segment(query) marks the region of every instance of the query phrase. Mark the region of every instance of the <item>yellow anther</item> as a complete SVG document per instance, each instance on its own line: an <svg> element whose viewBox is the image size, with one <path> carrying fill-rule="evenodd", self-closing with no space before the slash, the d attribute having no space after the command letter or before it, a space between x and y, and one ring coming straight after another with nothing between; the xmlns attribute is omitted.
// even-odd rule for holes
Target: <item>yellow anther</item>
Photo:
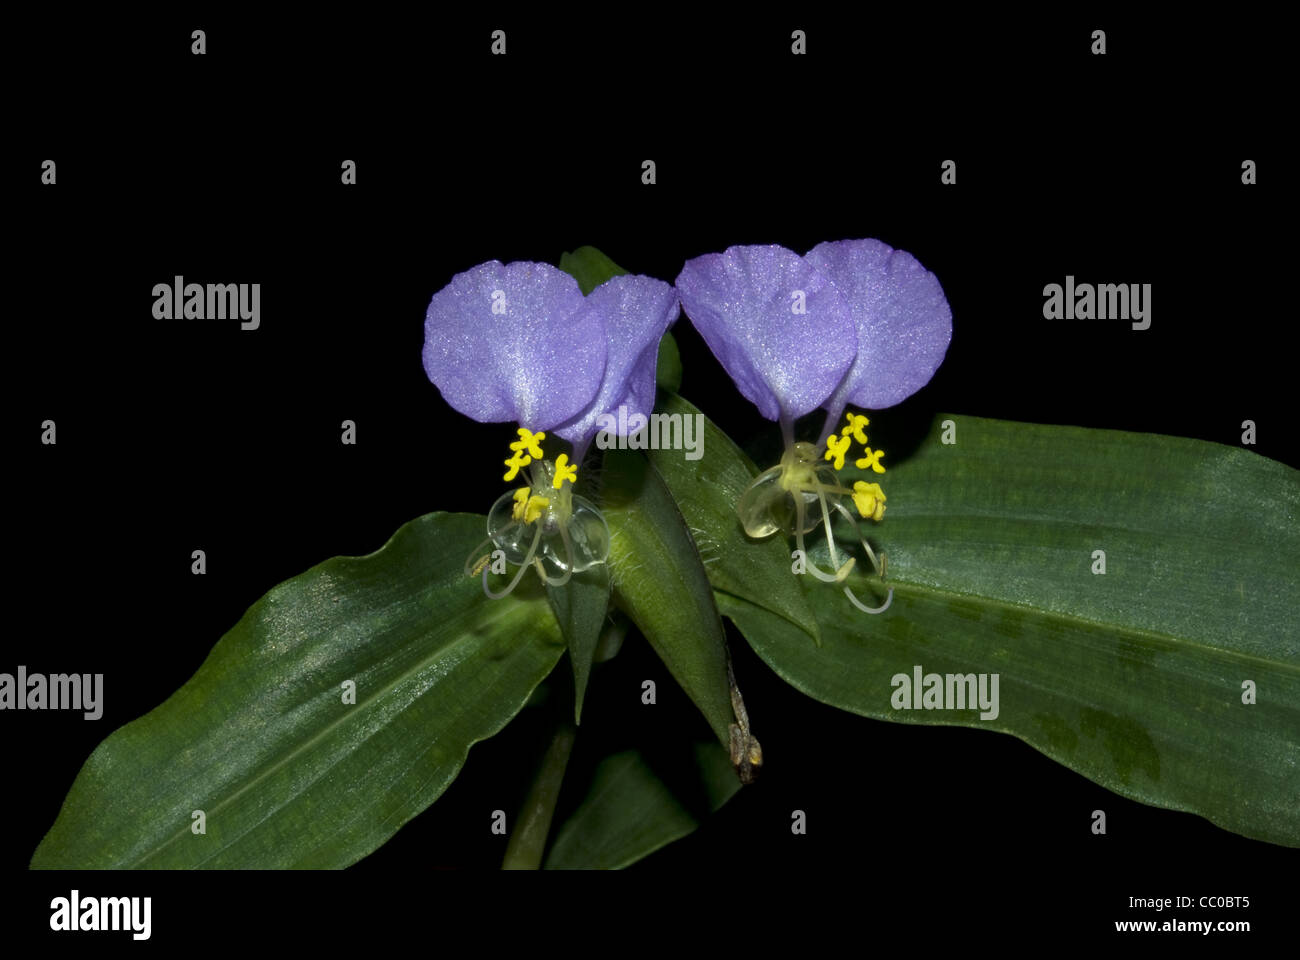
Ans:
<svg viewBox="0 0 1300 960"><path fill-rule="evenodd" d="M516 450L508 460L503 462L509 469L503 478L507 482L513 480L517 475L520 468L528 465L533 461L531 457Z"/></svg>
<svg viewBox="0 0 1300 960"><path fill-rule="evenodd" d="M544 455L539 443L546 438L545 432L533 433L525 427L516 429L521 440L510 443L509 447L513 451L520 451L525 450L534 458L540 460Z"/></svg>
<svg viewBox="0 0 1300 960"><path fill-rule="evenodd" d="M879 459L884 456L884 452L881 450L872 451L868 446L865 451L866 455L862 458L855 461L855 466L860 469L867 469L869 466L874 472L883 474L887 470L879 463Z"/></svg>
<svg viewBox="0 0 1300 960"><path fill-rule="evenodd" d="M517 490L514 496L515 505L512 511L512 516L514 520L530 524L534 523L544 510L548 507L550 502L548 498L536 496L530 496L531 490L525 487Z"/></svg>
<svg viewBox="0 0 1300 960"><path fill-rule="evenodd" d="M823 459L833 460L834 469L839 470L844 466L845 455L848 451L850 444L850 436L839 436L833 434L827 438L827 448Z"/></svg>
<svg viewBox="0 0 1300 960"><path fill-rule="evenodd" d="M866 446L868 439L862 428L869 424L869 420L866 416L847 413L847 424L843 429L842 434L846 437L851 436L864 446Z"/></svg>
<svg viewBox="0 0 1300 960"><path fill-rule="evenodd" d="M561 489L562 483L566 480L572 482L576 482L577 471L576 466L568 465L568 458L567 454L561 454L557 459L555 465L556 470L553 485L554 489Z"/></svg>
<svg viewBox="0 0 1300 960"><path fill-rule="evenodd" d="M869 484L863 481L858 481L854 483L852 498L861 516L868 519L879 521L883 515L886 497L878 483Z"/></svg>

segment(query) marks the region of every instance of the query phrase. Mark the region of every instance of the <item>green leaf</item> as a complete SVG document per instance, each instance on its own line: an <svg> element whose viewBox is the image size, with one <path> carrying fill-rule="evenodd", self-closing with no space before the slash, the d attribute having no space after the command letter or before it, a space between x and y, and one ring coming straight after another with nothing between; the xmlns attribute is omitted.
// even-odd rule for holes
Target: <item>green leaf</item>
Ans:
<svg viewBox="0 0 1300 960"><path fill-rule="evenodd" d="M1300 847L1300 646L1294 620L1300 602L1300 472L1244 450L1181 438L942 416L920 448L878 479L888 496L886 517L868 533L888 555L887 576L895 591L891 609L879 616L862 615L832 585L801 577L820 619L823 647L816 648L788 620L720 593L719 605L778 674L811 697L863 715L902 722L955 724L1003 730L1118 794L1158 806L1197 813L1229 830L1276 843ZM894 709L895 676L913 677L917 665L930 675L998 674L999 714L986 720L970 709ZM849 581L868 605L884 598L878 580L855 571ZM943 419L953 421L956 443L943 444ZM1255 684L1257 703L1243 703L1245 682ZM1105 574L1093 573L1097 550L1105 551ZM850 467L841 472L847 485L864 475Z"/></svg>
<svg viewBox="0 0 1300 960"><path fill-rule="evenodd" d="M603 476L603 511L612 535L609 562L616 600L638 626L669 670L707 719L722 744L729 744L729 729L733 717L727 673L723 629L706 572L694 544L666 486L649 462L636 451L605 450Z"/></svg>
<svg viewBox="0 0 1300 960"><path fill-rule="evenodd" d="M615 276L625 275L629 272L618 265L596 248L591 246L582 246L574 251L563 253L558 264L559 269L574 277L585 297L593 289Z"/></svg>
<svg viewBox="0 0 1300 960"><path fill-rule="evenodd" d="M32 858L32 868L340 868L372 852L438 797L459 772L471 745L496 733L517 713L564 652L558 629L541 590L496 601L485 598L478 579L465 576L462 564L484 535L481 516L435 513L404 524L381 550L362 558L333 558L271 590L221 639L192 679L157 709L115 731L93 752L72 786L58 818ZM192 812L205 812L206 834L192 833ZM355 681L356 704L343 703L344 682Z"/></svg>
<svg viewBox="0 0 1300 960"><path fill-rule="evenodd" d="M679 350L671 331L666 331L661 339L658 349L656 372L656 385L664 390L675 393L681 386L683 371Z"/></svg>
<svg viewBox="0 0 1300 960"><path fill-rule="evenodd" d="M683 418L701 417L705 426L698 459L688 459L683 449L657 449L648 454L671 492L695 539L714 589L744 599L791 621L815 640L819 640L817 620L791 569L790 547L783 540L775 537L760 541L747 538L736 514L736 503L758 471L741 450L693 405L677 395L668 395L661 404L659 413Z"/></svg>
<svg viewBox="0 0 1300 960"><path fill-rule="evenodd" d="M580 723L582 705L592 665L602 630L605 626L611 591L607 565L598 565L571 577L570 581L562 587L546 587L548 596L557 621L566 640L573 666L575 694L574 721Z"/></svg>
<svg viewBox="0 0 1300 960"><path fill-rule="evenodd" d="M628 274L627 270L615 263L595 247L583 246L574 251L562 254L558 267L576 279L584 296L596 287L613 277ZM671 391L680 389L682 378L682 366L679 351L671 332L665 332L658 347L656 381L658 386Z"/></svg>
<svg viewBox="0 0 1300 960"><path fill-rule="evenodd" d="M589 789L577 809L560 826L544 864L544 869L619 869L694 831L708 814L719 809L741 788L726 751L713 741L692 743L689 763L671 772L657 767L639 750L626 750L600 761Z"/></svg>

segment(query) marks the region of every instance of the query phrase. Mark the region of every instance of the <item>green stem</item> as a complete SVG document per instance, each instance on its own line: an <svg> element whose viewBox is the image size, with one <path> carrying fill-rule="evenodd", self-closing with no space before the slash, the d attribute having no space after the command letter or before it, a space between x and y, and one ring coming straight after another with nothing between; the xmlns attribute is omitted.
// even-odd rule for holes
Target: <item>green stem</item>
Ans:
<svg viewBox="0 0 1300 960"><path fill-rule="evenodd" d="M501 869L538 869L541 865L556 804L576 734L576 727L570 719L561 718L557 722L551 741L512 831Z"/></svg>

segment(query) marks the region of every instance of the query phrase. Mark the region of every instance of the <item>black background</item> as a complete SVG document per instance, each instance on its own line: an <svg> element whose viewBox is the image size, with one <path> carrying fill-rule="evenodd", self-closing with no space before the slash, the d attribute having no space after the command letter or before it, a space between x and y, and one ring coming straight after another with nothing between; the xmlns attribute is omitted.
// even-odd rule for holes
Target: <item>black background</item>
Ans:
<svg viewBox="0 0 1300 960"><path fill-rule="evenodd" d="M450 411L419 365L425 306L454 274L489 259L557 261L563 251L593 243L630 271L672 281L686 259L735 244L778 243L802 253L820 241L872 236L912 253L941 279L954 314L954 341L933 383L890 415L919 425L934 411L1173 434L1238 445L1243 419L1258 423L1258 453L1295 465L1289 245L1282 243L1284 163L1274 30L1267 24L1137 23L1108 14L1056 19L767 15L605 10L601 17L547 20L502 12L435 22L384 15L231 21L200 13L158 21L32 22L13 33L21 63L7 167L12 315L6 329L12 609L24 627L6 630L4 670L104 672L104 719L22 712L3 715L6 823L0 863L25 885L10 925L43 937L49 897L105 884L99 877L20 875L89 751L113 729L155 707L190 676L222 633L268 588L333 555L371 553L403 522L436 509L484 512L498 492L500 431ZM1105 791L1012 738L976 730L880 723L826 708L786 686L732 633L737 672L768 759L764 775L694 834L649 857L626 876L628 919L672 890L720 926L728 897L776 895L801 923L844 919L824 897L848 897L875 929L927 928L960 915L1008 938L1021 925L1070 939L1130 918L1128 896L1250 894L1262 922L1294 879L1296 852L1237 837L1195 816L1146 807ZM361 930L370 911L456 898L492 910L593 896L581 880L455 880L435 869L496 867L504 848L482 811L516 808L537 747L518 723L475 749L448 793L377 852L341 876L114 879L112 892L154 895L155 941L190 935L209 922L185 909L189 897L229 905L223 932L310 910L348 910ZM702 723L644 642L634 641L594 678L580 751L639 730L669 737ZM178 274L199 282L261 282L262 329L243 333L235 321L154 321L151 287ZM767 430L684 318L675 328L686 370L681 392L742 442L762 444ZM1043 320L1042 287L1069 274L1084 282L1152 283L1153 323ZM651 722L636 698L643 678L657 679L661 702ZM488 55L490 30L508 30L508 56ZM1108 56L1089 56L1089 33L1108 29ZM808 30L809 56L789 55L793 28ZM40 160L58 161L58 186L39 185ZM790 835L792 808L809 811L809 835ZM189 55L193 28L208 30L208 55ZM1259 163L1259 186L1240 184L1242 159ZM357 161L358 185L339 185L341 160ZM40 445L38 424L57 421L58 446ZM958 161L957 186L939 184L942 160ZM208 576L189 574L194 548L207 551ZM339 444L341 420L357 422L357 446ZM1107 810L1108 836L1088 831L1095 808ZM657 162L657 184L641 184L642 160Z"/></svg>

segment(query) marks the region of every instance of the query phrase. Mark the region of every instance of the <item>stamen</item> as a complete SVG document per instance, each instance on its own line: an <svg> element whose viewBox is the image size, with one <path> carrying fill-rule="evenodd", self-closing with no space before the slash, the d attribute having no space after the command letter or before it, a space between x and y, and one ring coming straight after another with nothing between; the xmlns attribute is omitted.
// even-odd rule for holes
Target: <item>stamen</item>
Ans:
<svg viewBox="0 0 1300 960"><path fill-rule="evenodd" d="M512 511L512 516L515 521L521 521L525 524L533 524L549 505L550 501L547 497L532 496L530 488L525 487L517 490L514 496L515 505Z"/></svg>
<svg viewBox="0 0 1300 960"><path fill-rule="evenodd" d="M519 451L515 451L508 460L504 461L504 465L509 468L508 472L504 475L503 479L508 482L514 480L521 468L530 464L532 459L529 455L523 454Z"/></svg>
<svg viewBox="0 0 1300 960"><path fill-rule="evenodd" d="M868 442L868 438L863 429L870 422L867 416L847 413L847 424L841 432L846 437L851 435L857 442L865 447Z"/></svg>
<svg viewBox="0 0 1300 960"><path fill-rule="evenodd" d="M517 428L517 433L521 439L517 441L510 443L509 448L513 451L521 451L526 449L532 458L540 460L545 456L539 444L546 436L545 432L533 433L526 428Z"/></svg>
<svg viewBox="0 0 1300 960"><path fill-rule="evenodd" d="M855 481L851 496L861 516L865 519L872 519L879 522L883 515L885 508L884 504L887 498L878 484L874 483L868 484L863 481Z"/></svg>
<svg viewBox="0 0 1300 960"><path fill-rule="evenodd" d="M832 435L827 438L827 448L824 455L824 460L833 461L835 470L843 469L845 456L849 449L851 440L848 434L842 436Z"/></svg>
<svg viewBox="0 0 1300 960"><path fill-rule="evenodd" d="M883 474L887 470L879 463L879 459L884 456L884 452L881 450L872 451L869 447L866 447L864 457L855 461L855 466L860 469L867 469L869 466L874 472Z"/></svg>
<svg viewBox="0 0 1300 960"><path fill-rule="evenodd" d="M557 459L555 465L555 476L552 485L554 489L561 489L563 482L567 480L572 483L576 482L577 470L576 465L568 465L568 454L561 454Z"/></svg>

